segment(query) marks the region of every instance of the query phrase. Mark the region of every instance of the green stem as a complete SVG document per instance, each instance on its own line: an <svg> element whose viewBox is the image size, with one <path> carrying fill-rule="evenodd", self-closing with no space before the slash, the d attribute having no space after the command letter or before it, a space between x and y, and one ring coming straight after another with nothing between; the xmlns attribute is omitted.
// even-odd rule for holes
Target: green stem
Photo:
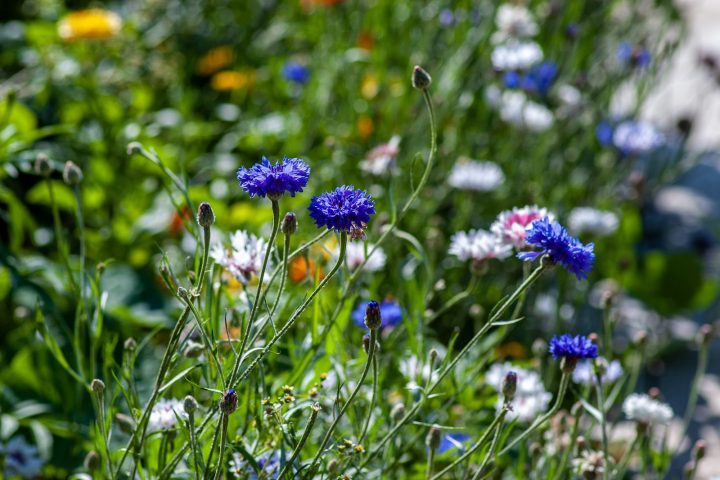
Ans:
<svg viewBox="0 0 720 480"><path fill-rule="evenodd" d="M433 322L452 308L457 304L464 300L472 295L477 285L477 281L475 276L473 276L466 289L458 293L444 303L442 307L431 315L426 322L427 326Z"/></svg>
<svg viewBox="0 0 720 480"><path fill-rule="evenodd" d="M435 455L435 449L433 448L429 448L428 451L426 469L426 474L425 476L426 480L430 480L432 476L433 467Z"/></svg>
<svg viewBox="0 0 720 480"><path fill-rule="evenodd" d="M596 389L598 401L598 409L601 415L601 428L603 452L605 468L603 470L603 480L609 480L609 445L607 431L607 421L605 408L604 389L602 382L602 377L599 373L595 375L596 381Z"/></svg>
<svg viewBox="0 0 720 480"><path fill-rule="evenodd" d="M567 464L571 452L574 447L576 440L578 436L580 423L580 418L582 413L582 409L578 408L574 418L574 421L571 432L569 446L563 450L561 460L556 472L556 475L553 476L554 479L559 479L563 478L563 474ZM616 478L622 478L621 476Z"/></svg>
<svg viewBox="0 0 720 480"><path fill-rule="evenodd" d="M222 421L220 443L220 447L218 461L218 467L216 471L215 480L219 480L224 469L224 464L225 446L227 442L227 434L228 424L229 418L227 414L222 414ZM212 450L209 454L212 455Z"/></svg>
<svg viewBox="0 0 720 480"><path fill-rule="evenodd" d="M47 183L50 200L53 219L54 231L57 247L67 273L68 281L71 286L73 291L78 292L78 287L75 281L68 256L68 249L65 243L59 216L59 210L56 201L52 181L48 178L46 181Z"/></svg>
<svg viewBox="0 0 720 480"><path fill-rule="evenodd" d="M699 394L699 386L703 376L707 368L708 360L708 342L702 342L700 345L697 368L692 382L684 417L682 427L675 453L676 454L688 429L695 411Z"/></svg>
<svg viewBox="0 0 720 480"><path fill-rule="evenodd" d="M209 338L207 333L205 330L203 316L194 304L192 298L185 298L184 300L186 304L191 310L196 319L197 326L201 334L205 347L215 364L219 378L223 384L223 391L225 386L221 363L217 355L217 350L213 341Z"/></svg>
<svg viewBox="0 0 720 480"><path fill-rule="evenodd" d="M374 409L377 397L378 387L378 355L374 356L372 369L373 377L373 387L370 405L369 408L364 426L358 441L361 445L367 433L372 417L372 413Z"/></svg>
<svg viewBox="0 0 720 480"><path fill-rule="evenodd" d="M290 458L278 475L278 479L282 480L285 474L292 472L292 465L299 456L311 432L321 407L317 403L311 406L311 414L300 440L296 446Z"/></svg>
<svg viewBox="0 0 720 480"><path fill-rule="evenodd" d="M507 412L508 411L504 410L501 415L501 419L500 424L496 427L494 436L489 449L486 456L481 464L472 480L478 480L487 476L484 469L488 466L490 461L493 456L498 444L501 432L502 432L503 426L502 420L503 420Z"/></svg>
<svg viewBox="0 0 720 480"><path fill-rule="evenodd" d="M212 459L221 431L226 424L227 420L227 415L222 411L220 420L221 428L215 430L207 461L203 475L203 479L208 480L211 467Z"/></svg>
<svg viewBox="0 0 720 480"><path fill-rule="evenodd" d="M309 468L309 474L308 478L312 478L325 448L329 442L335 429L362 387L373 362L374 355L377 341L377 329L370 330L370 338L368 352L368 358L359 380L355 388L331 424L323 439L313 460Z"/></svg>
<svg viewBox="0 0 720 480"><path fill-rule="evenodd" d="M195 419L194 412L188 412L188 426L190 437L190 444L192 452L196 480L199 480L199 469L200 453L198 447L197 438L195 432Z"/></svg>

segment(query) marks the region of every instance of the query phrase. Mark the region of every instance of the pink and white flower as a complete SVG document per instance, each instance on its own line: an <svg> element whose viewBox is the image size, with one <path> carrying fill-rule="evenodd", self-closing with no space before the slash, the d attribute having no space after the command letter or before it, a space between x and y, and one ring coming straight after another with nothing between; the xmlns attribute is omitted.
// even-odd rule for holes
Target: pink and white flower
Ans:
<svg viewBox="0 0 720 480"><path fill-rule="evenodd" d="M360 167L364 172L379 176L387 174L394 166L395 160L399 153L400 137L396 135L391 138L389 142L377 146L368 152L366 159L360 162Z"/></svg>
<svg viewBox="0 0 720 480"><path fill-rule="evenodd" d="M458 232L452 236L449 250L449 254L457 256L462 261L472 260L477 262L493 258L502 260L510 256L512 252L512 246L502 243L498 236L490 232L483 230L471 230L467 232Z"/></svg>
<svg viewBox="0 0 720 480"><path fill-rule="evenodd" d="M523 249L526 245L525 240L527 230L535 220L539 220L547 216L552 222L555 216L544 208L541 208L536 205L529 205L520 208L515 207L511 210L505 211L500 213L496 220L491 226L491 231L505 244L518 249Z"/></svg>

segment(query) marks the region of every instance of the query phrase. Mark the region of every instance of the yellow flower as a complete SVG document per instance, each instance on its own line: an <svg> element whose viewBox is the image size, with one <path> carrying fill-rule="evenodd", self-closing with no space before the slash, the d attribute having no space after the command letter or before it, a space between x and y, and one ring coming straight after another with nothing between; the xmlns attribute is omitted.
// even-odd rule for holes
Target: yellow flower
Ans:
<svg viewBox="0 0 720 480"><path fill-rule="evenodd" d="M111 11L99 9L90 9L72 12L63 17L58 24L58 32L61 38L66 41L73 41L87 39L105 39L113 37L118 34L122 26L122 21L119 15Z"/></svg>
<svg viewBox="0 0 720 480"><path fill-rule="evenodd" d="M230 46L220 46L210 50L199 60L197 68L198 73L206 76L214 73L232 63L235 57L235 54Z"/></svg>
<svg viewBox="0 0 720 480"><path fill-rule="evenodd" d="M364 98L369 100L375 97L379 90L379 86L377 76L373 74L366 74L362 80L361 89L361 93Z"/></svg>
<svg viewBox="0 0 720 480"><path fill-rule="evenodd" d="M211 83L211 87L217 91L230 91L250 88L255 84L256 78L256 73L253 71L221 71L212 76Z"/></svg>

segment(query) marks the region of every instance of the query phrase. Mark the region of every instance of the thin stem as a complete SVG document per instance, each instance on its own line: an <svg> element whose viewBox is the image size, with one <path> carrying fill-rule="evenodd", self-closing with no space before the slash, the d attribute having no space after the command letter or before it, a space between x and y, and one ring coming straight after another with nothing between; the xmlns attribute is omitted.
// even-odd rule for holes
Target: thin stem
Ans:
<svg viewBox="0 0 720 480"><path fill-rule="evenodd" d="M198 447L197 438L195 432L195 420L194 411L190 411L188 414L188 426L190 437L190 444L192 452L194 466L195 476L196 480L199 480L200 458L200 453Z"/></svg>
<svg viewBox="0 0 720 480"><path fill-rule="evenodd" d="M73 291L77 292L78 288L73 275L72 269L69 262L68 254L68 250L64 240L64 236L62 232L62 228L59 215L59 210L56 201L52 182L49 178L46 180L50 199L50 200L53 219L54 231L57 247L64 265L70 285Z"/></svg>
<svg viewBox="0 0 720 480"><path fill-rule="evenodd" d="M425 476L426 480L430 480L432 475L434 461L435 455L435 448L430 447L432 448L428 448L427 462L426 467L426 474Z"/></svg>
<svg viewBox="0 0 720 480"><path fill-rule="evenodd" d="M278 475L278 479L282 480L285 474L292 472L292 465L299 456L311 432L317 417L320 410L320 405L317 403L311 406L311 412L310 417L303 432L302 436L295 448L290 458Z"/></svg>
<svg viewBox="0 0 720 480"><path fill-rule="evenodd" d="M368 358L359 380L355 388L333 421L325 435L311 464L309 468L309 479L315 474L316 467L325 448L329 442L335 429L351 404L361 389L373 362L377 339L377 328L370 330L370 338L368 352Z"/></svg>
<svg viewBox="0 0 720 480"><path fill-rule="evenodd" d="M374 409L377 397L378 387L378 354L373 359L372 374L373 372L373 387L370 405L369 408L364 426L358 441L361 445L367 433L372 417L372 413Z"/></svg>
<svg viewBox="0 0 720 480"><path fill-rule="evenodd" d="M225 446L227 442L227 433L229 417L227 414L223 413L222 416L222 421L220 443L220 447L218 461L218 467L216 471L215 480L219 480L221 474L224 470L223 461L224 463ZM209 454L212 455L212 450Z"/></svg>
<svg viewBox="0 0 720 480"><path fill-rule="evenodd" d="M203 317L201 313L194 304L192 298L185 298L184 300L186 304L192 311L194 316L195 316L197 325L206 348L214 363L220 379L223 384L223 388L225 386L221 363L217 355L217 350L214 344L208 336L205 330Z"/></svg>
<svg viewBox="0 0 720 480"><path fill-rule="evenodd" d="M220 420L221 428L215 430L207 461L203 475L203 478L208 480L211 467L212 459L220 434L222 428L226 425L227 419L227 415L222 411Z"/></svg>
<svg viewBox="0 0 720 480"><path fill-rule="evenodd" d="M426 324L430 325L429 324L433 322L456 305L472 295L477 285L477 281L474 275L468 284L466 289L458 293L451 298L446 302L444 302L443 306L439 310L435 312L427 319Z"/></svg>
<svg viewBox="0 0 720 480"><path fill-rule="evenodd" d="M580 423L580 417L582 413L582 409L578 408L574 418L574 421L571 432L570 437L569 447L564 449L562 455L560 463L557 469L556 474L553 478L558 479L563 478L563 473L566 467L570 454L578 436Z"/></svg>
<svg viewBox="0 0 720 480"><path fill-rule="evenodd" d="M607 421L605 408L604 389L602 382L602 376L598 373L596 373L596 388L598 403L598 409L601 415L601 428L603 452L605 468L603 470L603 480L609 480L609 446L607 430Z"/></svg>
<svg viewBox="0 0 720 480"><path fill-rule="evenodd" d="M492 441L489 449L486 456L472 480L478 480L487 476L485 469L488 465L498 445L499 440L503 427L502 421L507 413L507 410L503 410L501 414L501 419L495 430L495 434Z"/></svg>
<svg viewBox="0 0 720 480"><path fill-rule="evenodd" d="M259 308L263 282L266 270L272 250L280 225L280 219L279 204L278 200L271 199L273 218L273 227L261 268L256 294L244 335L231 372L228 378L227 385L233 385L239 370L248 340L251 334L251 330Z"/></svg>
<svg viewBox="0 0 720 480"><path fill-rule="evenodd" d="M703 376L707 368L708 360L708 342L701 342L698 357L698 362L694 378L692 382L684 417L681 431L679 437L678 445L675 452L676 453L679 448L692 420L696 407L699 394L699 386Z"/></svg>
<svg viewBox="0 0 720 480"><path fill-rule="evenodd" d="M641 440L642 434L638 432L629 448L626 450L617 467L613 472L613 478L622 479L628 466L633 453L636 449Z"/></svg>

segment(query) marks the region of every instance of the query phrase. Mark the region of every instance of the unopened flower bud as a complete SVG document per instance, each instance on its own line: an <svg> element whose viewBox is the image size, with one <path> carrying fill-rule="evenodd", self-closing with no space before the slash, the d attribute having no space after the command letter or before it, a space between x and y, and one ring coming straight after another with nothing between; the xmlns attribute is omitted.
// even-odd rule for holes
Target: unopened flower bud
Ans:
<svg viewBox="0 0 720 480"><path fill-rule="evenodd" d="M700 327L698 335L698 344L702 346L708 345L713 335L713 326L709 324L705 324Z"/></svg>
<svg viewBox="0 0 720 480"><path fill-rule="evenodd" d="M198 404L196 399L191 395L187 395L184 400L183 406L186 413L190 414L189 415L194 413L198 408Z"/></svg>
<svg viewBox="0 0 720 480"><path fill-rule="evenodd" d="M579 453L583 451L587 448L587 444L586 440L584 436L579 436L576 438L575 445L576 449Z"/></svg>
<svg viewBox="0 0 720 480"><path fill-rule="evenodd" d="M405 415L406 411L404 403L396 403L392 408L390 414L392 421L396 423L402 419Z"/></svg>
<svg viewBox="0 0 720 480"><path fill-rule="evenodd" d="M227 415L231 414L237 409L238 401L238 397L236 391L233 389L228 389L226 393L222 397L220 401L220 407L221 411Z"/></svg>
<svg viewBox="0 0 720 480"><path fill-rule="evenodd" d="M362 341L363 345L363 348L367 355L369 353L370 343L370 336L369 334L365 334L363 337Z"/></svg>
<svg viewBox="0 0 720 480"><path fill-rule="evenodd" d="M706 443L704 440L700 439L701 440L697 440L694 446L693 451L693 457L696 462L702 459L705 455L706 447Z"/></svg>
<svg viewBox="0 0 720 480"><path fill-rule="evenodd" d="M367 303L365 314L365 324L369 330L374 330L381 328L382 322L381 313L379 303L373 300Z"/></svg>
<svg viewBox="0 0 720 480"><path fill-rule="evenodd" d="M34 168L35 173L42 176L47 177L52 173L52 165L48 157L45 153L39 153L36 158Z"/></svg>
<svg viewBox="0 0 720 480"><path fill-rule="evenodd" d="M432 450L436 450L440 447L441 439L442 435L439 426L435 425L430 428L426 437L426 446Z"/></svg>
<svg viewBox="0 0 720 480"><path fill-rule="evenodd" d="M295 234L297 230L298 224L296 215L292 212L287 212L283 220L281 228L284 235L289 236Z"/></svg>
<svg viewBox="0 0 720 480"><path fill-rule="evenodd" d="M202 227L206 229L211 227L215 221L215 216L210 204L206 202L202 202L198 208L197 218L198 224Z"/></svg>
<svg viewBox="0 0 720 480"><path fill-rule="evenodd" d="M189 297L189 293L187 289L181 286L177 288L177 295L182 299L187 300Z"/></svg>
<svg viewBox="0 0 720 480"><path fill-rule="evenodd" d="M509 371L505 376L502 386L502 392L504 397L505 403L510 402L514 399L517 387L517 374L513 371Z"/></svg>
<svg viewBox="0 0 720 480"><path fill-rule="evenodd" d="M92 449L86 456L83 462L84 467L88 470L92 472L97 470L101 468L101 458L98 452Z"/></svg>
<svg viewBox="0 0 720 480"><path fill-rule="evenodd" d="M115 421L122 432L130 434L135 430L135 423L133 419L129 415L118 413L114 415Z"/></svg>
<svg viewBox="0 0 720 480"><path fill-rule="evenodd" d="M438 356L438 352L437 349L433 348L430 351L429 355L431 364L433 364L436 360Z"/></svg>
<svg viewBox="0 0 720 480"><path fill-rule="evenodd" d="M412 76L412 83L413 87L420 90L424 90L428 88L431 84L432 80L431 76L421 67L416 65L413 69Z"/></svg>
<svg viewBox="0 0 720 480"><path fill-rule="evenodd" d="M609 366L607 360L601 357L599 357L594 360L594 369L595 373L601 377L603 377L606 373Z"/></svg>
<svg viewBox="0 0 720 480"><path fill-rule="evenodd" d="M104 382L102 380L98 379L93 379L90 385L91 389L97 394L101 394L104 392L105 386Z"/></svg>
<svg viewBox="0 0 720 480"><path fill-rule="evenodd" d="M132 337L129 337L125 340L124 345L124 349L131 352L136 350L137 346L136 340Z"/></svg>
<svg viewBox="0 0 720 480"><path fill-rule="evenodd" d="M63 172L63 179L65 183L71 186L75 186L79 184L83 179L83 175L82 171L75 163L71 161L66 161Z"/></svg>
<svg viewBox="0 0 720 480"><path fill-rule="evenodd" d="M127 154L130 155L136 154L140 154L142 150L142 145L138 142L132 142L127 145Z"/></svg>
<svg viewBox="0 0 720 480"><path fill-rule="evenodd" d="M534 442L530 445L529 449L531 457L535 459L539 457L542 452L542 447L539 442Z"/></svg>
<svg viewBox="0 0 720 480"><path fill-rule="evenodd" d="M183 355L188 358L197 358L201 356L203 352L204 348L202 344L194 341L189 341L183 351Z"/></svg>
<svg viewBox="0 0 720 480"><path fill-rule="evenodd" d="M588 340L595 344L597 344L599 340L599 337L597 333L593 332L587 336L587 338Z"/></svg>
<svg viewBox="0 0 720 480"><path fill-rule="evenodd" d="M659 388L655 387L651 387L648 391L648 395L652 398L656 400L657 400L661 398L661 392Z"/></svg>
<svg viewBox="0 0 720 480"><path fill-rule="evenodd" d="M337 472L339 465L339 463L337 459L332 459L327 463L327 468L328 474L332 475Z"/></svg>

